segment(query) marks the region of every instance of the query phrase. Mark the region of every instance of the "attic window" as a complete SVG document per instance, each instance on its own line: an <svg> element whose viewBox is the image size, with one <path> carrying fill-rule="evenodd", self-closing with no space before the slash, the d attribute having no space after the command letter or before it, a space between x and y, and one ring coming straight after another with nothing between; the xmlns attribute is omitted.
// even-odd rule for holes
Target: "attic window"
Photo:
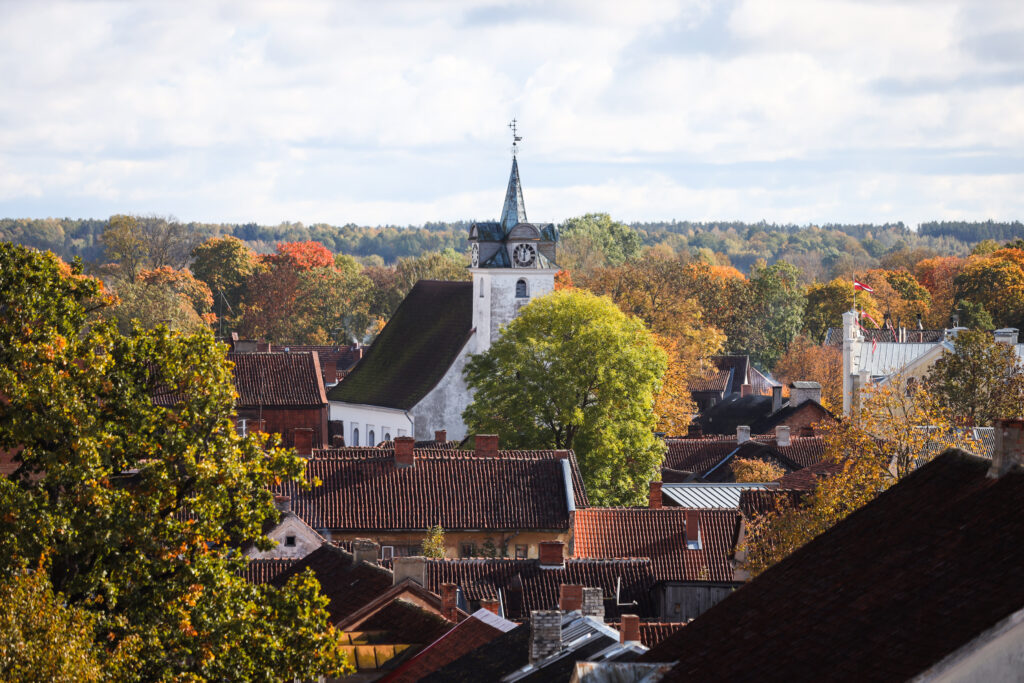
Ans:
<svg viewBox="0 0 1024 683"><path fill-rule="evenodd" d="M286 535L284 545L287 547L295 547L296 543L296 537L293 535Z"/></svg>
<svg viewBox="0 0 1024 683"><path fill-rule="evenodd" d="M519 279L516 284L516 298L528 298L528 291L527 282L523 279Z"/></svg>

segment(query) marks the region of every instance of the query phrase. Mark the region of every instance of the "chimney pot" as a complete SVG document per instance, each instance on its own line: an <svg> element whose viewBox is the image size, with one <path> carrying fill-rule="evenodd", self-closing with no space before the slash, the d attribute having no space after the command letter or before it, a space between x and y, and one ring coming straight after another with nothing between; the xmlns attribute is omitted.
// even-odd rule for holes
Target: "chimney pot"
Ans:
<svg viewBox="0 0 1024 683"><path fill-rule="evenodd" d="M426 577L426 559L421 556L410 556L408 557L395 557L393 560L393 579L394 585L397 585L406 579L411 579L423 587L427 586Z"/></svg>
<svg viewBox="0 0 1024 683"><path fill-rule="evenodd" d="M443 583L441 587L442 608L441 609L442 617L449 621L453 622L457 622L457 593L458 589L455 583Z"/></svg>
<svg viewBox="0 0 1024 683"><path fill-rule="evenodd" d="M745 397L747 396L751 396L753 392L752 385L744 383L741 387L740 394Z"/></svg>
<svg viewBox="0 0 1024 683"><path fill-rule="evenodd" d="M581 611L583 606L583 585L578 585L560 584L559 609L564 612L575 611Z"/></svg>
<svg viewBox="0 0 1024 683"><path fill-rule="evenodd" d="M555 610L536 610L531 612L530 618L531 643L529 660L531 664L535 663L560 652L562 648L562 612Z"/></svg>
<svg viewBox="0 0 1024 683"><path fill-rule="evenodd" d="M685 516L685 530L687 547L691 549L699 549L700 543L700 512L697 510L687 510Z"/></svg>
<svg viewBox="0 0 1024 683"><path fill-rule="evenodd" d="M780 384L771 386L772 394L772 413L778 412L782 407L782 392L783 386Z"/></svg>
<svg viewBox="0 0 1024 683"><path fill-rule="evenodd" d="M741 444L750 441L750 427L748 426L742 425L737 427L737 444Z"/></svg>
<svg viewBox="0 0 1024 683"><path fill-rule="evenodd" d="M591 616L603 621L605 614L603 591L600 587L587 587L583 589L583 603L581 613L585 616Z"/></svg>
<svg viewBox="0 0 1024 683"><path fill-rule="evenodd" d="M371 539L355 539L352 544L352 552L355 562L365 561L371 564L377 564L379 557L379 545Z"/></svg>
<svg viewBox="0 0 1024 683"><path fill-rule="evenodd" d="M564 563L564 555L563 553L564 545L562 541L541 541L539 544L539 563L543 566L562 566Z"/></svg>
<svg viewBox="0 0 1024 683"><path fill-rule="evenodd" d="M624 614L622 617L622 629L620 633L620 643L624 644L630 642L640 642L640 620L638 615L632 615Z"/></svg>
<svg viewBox="0 0 1024 683"><path fill-rule="evenodd" d="M486 434L477 434L475 437L475 454L479 457L497 457L498 453L498 435Z"/></svg>
<svg viewBox="0 0 1024 683"><path fill-rule="evenodd" d="M434 441L439 444L447 444L447 434L446 430L435 430Z"/></svg>
<svg viewBox="0 0 1024 683"><path fill-rule="evenodd" d="M1012 419L998 419L994 421L994 434L995 440L992 463L988 473L989 478L997 478L1002 476L1014 466L1024 464L1024 419L1014 418Z"/></svg>
<svg viewBox="0 0 1024 683"><path fill-rule="evenodd" d="M650 481L649 498L649 507L652 509L659 509L663 507L662 482L658 481Z"/></svg>
<svg viewBox="0 0 1024 683"><path fill-rule="evenodd" d="M778 446L791 446L791 428L787 425L778 425L776 428L776 441Z"/></svg>
<svg viewBox="0 0 1024 683"><path fill-rule="evenodd" d="M500 616L500 604L497 598L481 598L480 603L481 608L485 609L495 614Z"/></svg>
<svg viewBox="0 0 1024 683"><path fill-rule="evenodd" d="M415 438L408 436L399 436L394 439L394 450L395 464L397 468L405 468L414 466L414 452Z"/></svg>
<svg viewBox="0 0 1024 683"><path fill-rule="evenodd" d="M323 366L324 378L325 384L335 384L337 381L337 362L334 360L329 360L324 362Z"/></svg>

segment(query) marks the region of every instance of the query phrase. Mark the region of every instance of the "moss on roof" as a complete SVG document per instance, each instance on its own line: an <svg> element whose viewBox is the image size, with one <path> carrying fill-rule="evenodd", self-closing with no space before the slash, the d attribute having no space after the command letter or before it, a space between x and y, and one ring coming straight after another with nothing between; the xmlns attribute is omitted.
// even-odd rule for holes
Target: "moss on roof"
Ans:
<svg viewBox="0 0 1024 683"><path fill-rule="evenodd" d="M408 410L417 404L442 378L468 340L472 329L472 283L423 280L417 283L405 298L360 363L328 393L328 400Z"/></svg>

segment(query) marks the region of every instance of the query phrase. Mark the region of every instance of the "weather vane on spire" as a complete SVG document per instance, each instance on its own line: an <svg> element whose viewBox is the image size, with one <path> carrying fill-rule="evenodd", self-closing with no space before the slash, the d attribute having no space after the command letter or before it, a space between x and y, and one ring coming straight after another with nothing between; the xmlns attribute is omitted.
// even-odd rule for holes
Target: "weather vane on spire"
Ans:
<svg viewBox="0 0 1024 683"><path fill-rule="evenodd" d="M515 158L518 150L518 143L522 141L522 137L518 135L517 122L516 118L512 118L514 119L507 125L512 130L513 134L513 138L512 153Z"/></svg>

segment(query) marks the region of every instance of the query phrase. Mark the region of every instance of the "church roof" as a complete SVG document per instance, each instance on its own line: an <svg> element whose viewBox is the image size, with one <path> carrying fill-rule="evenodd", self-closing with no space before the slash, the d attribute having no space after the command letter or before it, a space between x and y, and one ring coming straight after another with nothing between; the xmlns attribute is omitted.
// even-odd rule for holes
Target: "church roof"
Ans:
<svg viewBox="0 0 1024 683"><path fill-rule="evenodd" d="M517 160L513 156L513 163L501 217L500 224L505 235L517 224L527 222L525 207L518 170Z"/></svg>
<svg viewBox="0 0 1024 683"><path fill-rule="evenodd" d="M472 283L420 280L410 291L359 364L327 394L330 400L408 410L417 404L442 378L468 340L472 331Z"/></svg>

